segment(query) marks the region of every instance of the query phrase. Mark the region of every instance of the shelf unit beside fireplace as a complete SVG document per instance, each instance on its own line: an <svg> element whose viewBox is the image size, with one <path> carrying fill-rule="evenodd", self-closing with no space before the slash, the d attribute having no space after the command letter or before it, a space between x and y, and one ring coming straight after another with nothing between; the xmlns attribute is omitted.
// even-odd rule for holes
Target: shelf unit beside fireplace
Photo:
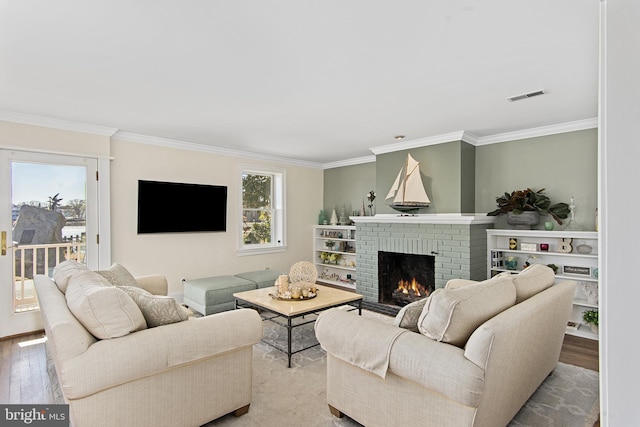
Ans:
<svg viewBox="0 0 640 427"><path fill-rule="evenodd" d="M327 284L352 289L356 288L355 282L356 278L355 226L337 225L318 225L313 227L314 237L314 248L313 255L314 263L318 271L318 281ZM321 255L323 252L329 254L333 254L340 257L336 262L326 262L322 260ZM326 246L326 241L333 241L336 245L330 249ZM347 277L347 274L351 276L350 281Z"/></svg>
<svg viewBox="0 0 640 427"><path fill-rule="evenodd" d="M598 309L598 303L588 301L584 290L586 285L593 284L598 285L597 269L598 265L598 233L594 231L560 231L500 229L487 230L488 265L487 266L488 276L491 277L504 271L515 273L522 271L523 265L529 258L530 263L554 264L559 267L556 276L557 281L568 280L575 280L578 285L573 303L573 311L570 320L579 324L578 328L567 328L567 334L598 340L598 335L590 330L589 326L585 325L582 319L582 313L587 310ZM509 255L518 258L516 270L506 270L506 259ZM561 249L562 239L571 238L571 251ZM589 245L592 249L590 253L579 253L577 247L581 245ZM509 238L517 238L516 249L509 249ZM541 250L541 244L547 244L547 250Z"/></svg>

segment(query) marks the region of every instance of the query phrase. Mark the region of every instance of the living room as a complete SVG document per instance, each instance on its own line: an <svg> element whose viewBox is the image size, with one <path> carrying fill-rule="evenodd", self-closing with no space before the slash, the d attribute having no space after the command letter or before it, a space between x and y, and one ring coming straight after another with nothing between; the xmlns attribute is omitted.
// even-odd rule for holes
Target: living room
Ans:
<svg viewBox="0 0 640 427"><path fill-rule="evenodd" d="M161 273L167 276L170 293L178 298L182 292L181 279L262 269L286 270L297 261L311 257L312 239L311 225L316 224L319 210L348 205L351 211L358 211L367 191L377 191L376 213L392 213L382 201L398 169L398 160L407 150L419 157L428 177L432 178L430 195L434 203L429 213L469 212L488 212L495 207L495 198L504 192L526 187L544 188L554 202L575 200L577 221L590 227L595 222L595 209L599 207L603 245L610 251L600 283L625 283L621 276L625 265L633 265L627 223L621 213L629 211L627 205L622 209L623 190L636 178L637 168L624 166L636 155L631 146L633 125L622 126L623 137L612 126L620 126L611 114L635 111L626 105L616 108L607 117L605 108L600 113L600 129L595 122L576 122L577 128L549 134L531 134L526 138L515 137L490 144L477 144L477 140L463 136L437 144L409 148L348 164L336 162L291 161L232 149L204 147L170 138L150 137L87 124L82 131L71 117L57 122L34 112L3 114L0 122L1 148L79 155L101 159L108 165L109 189L108 231L110 248L106 263L121 262L137 275ZM225 185L229 188L227 233L141 236L136 233L137 182L146 179ZM250 164L285 169L287 182L286 250L278 253L252 256L237 256L238 228L239 164ZM629 322L628 314L633 312L632 297L638 290L611 288L602 307L603 325L608 311L617 313L603 332L601 357L606 365L603 421L611 414L611 424L631 422L637 415L631 411L625 385L636 372L624 360L634 360L634 350L626 347L626 336L620 333ZM614 56L605 78L618 82L618 72L630 76L637 62L629 64ZM624 101L628 95L613 87L607 102L614 103L616 94ZM622 19L624 6L619 6L606 19ZM471 175L462 167L472 157L475 173ZM618 22L610 24L611 39L622 38L621 30L611 30ZM607 135L615 145L608 152L603 148ZM607 201L598 200L604 193L610 197ZM618 152L619 145L627 151Z"/></svg>

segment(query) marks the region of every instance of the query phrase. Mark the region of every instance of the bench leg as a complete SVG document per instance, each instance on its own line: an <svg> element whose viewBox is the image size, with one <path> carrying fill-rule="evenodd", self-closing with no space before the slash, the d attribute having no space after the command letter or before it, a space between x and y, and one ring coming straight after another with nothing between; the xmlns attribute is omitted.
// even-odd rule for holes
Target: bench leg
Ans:
<svg viewBox="0 0 640 427"><path fill-rule="evenodd" d="M238 417L245 414L249 411L250 404L248 404L238 409L233 412L234 416Z"/></svg>
<svg viewBox="0 0 640 427"><path fill-rule="evenodd" d="M342 412L330 405L328 405L330 410L331 414L338 418L342 418L344 415Z"/></svg>

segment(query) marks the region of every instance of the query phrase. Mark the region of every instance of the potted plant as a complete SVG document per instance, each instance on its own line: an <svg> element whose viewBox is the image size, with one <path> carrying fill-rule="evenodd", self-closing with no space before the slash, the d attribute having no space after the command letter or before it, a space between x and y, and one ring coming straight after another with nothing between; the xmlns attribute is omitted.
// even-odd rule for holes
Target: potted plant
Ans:
<svg viewBox="0 0 640 427"><path fill-rule="evenodd" d="M328 250L332 250L336 243L336 242L332 240L328 240L326 241L325 242L325 246L326 246Z"/></svg>
<svg viewBox="0 0 640 427"><path fill-rule="evenodd" d="M589 325L594 333L598 333L598 320L599 316L598 314L598 310L588 310L583 313L583 319L585 323Z"/></svg>
<svg viewBox="0 0 640 427"><path fill-rule="evenodd" d="M514 225L518 228L522 228L526 229L539 222L539 215L551 215L558 224L562 224L562 219L566 219L570 212L569 205L565 203L557 203L552 205L549 197L544 194L544 188L537 191L528 188L525 190L517 190L510 193L505 192L503 196L496 197L497 209L487 214L489 216L495 216L503 214L507 214L507 220L509 224Z"/></svg>

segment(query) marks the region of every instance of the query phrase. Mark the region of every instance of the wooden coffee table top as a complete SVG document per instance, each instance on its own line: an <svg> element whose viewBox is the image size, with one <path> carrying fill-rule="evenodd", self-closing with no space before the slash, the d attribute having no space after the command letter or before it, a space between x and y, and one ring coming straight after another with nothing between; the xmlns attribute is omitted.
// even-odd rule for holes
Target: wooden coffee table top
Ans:
<svg viewBox="0 0 640 427"><path fill-rule="evenodd" d="M274 294L274 287L265 288L235 293L233 295L237 300L244 301L252 305L264 308L270 311L289 317L312 312L326 308L344 304L355 301L361 300L363 296L359 294L326 286L316 285L318 290L316 298L305 300L288 301L275 299L268 294Z"/></svg>

